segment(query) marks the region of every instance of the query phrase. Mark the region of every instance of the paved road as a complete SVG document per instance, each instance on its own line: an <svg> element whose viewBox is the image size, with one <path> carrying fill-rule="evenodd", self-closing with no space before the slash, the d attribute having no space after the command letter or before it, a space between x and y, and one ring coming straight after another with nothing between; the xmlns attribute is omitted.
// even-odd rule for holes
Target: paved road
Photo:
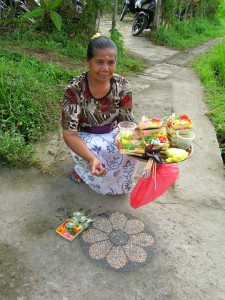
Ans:
<svg viewBox="0 0 225 300"><path fill-rule="evenodd" d="M55 134L46 147L39 147L39 153L45 153L44 159L56 161L57 171L55 175L40 174L37 170L22 170L0 169L0 194L1 214L0 223L2 230L0 242L0 273L1 299L11 300L38 299L54 299L64 300L68 299L153 300L225 300L225 288L225 200L224 172L215 131L207 115L207 108L204 102L204 92L196 75L186 64L181 63L188 56L176 51L153 45L143 37L133 38L128 30L130 25L125 16L124 22L117 25L124 29L126 45L139 55L143 55L148 63L147 69L136 77L128 76L134 91L135 118L138 120L143 115L162 117L173 112L190 114L194 122L196 137L194 147L194 152L191 158L179 164L180 175L175 185L162 196L150 204L135 210L130 207L128 196L106 197L95 194L85 185L75 185L67 178L72 162L59 136ZM152 261L136 271L121 273L101 268L90 260L82 251L78 239L70 243L64 240L55 233L55 228L71 213L80 209L99 212L118 211L131 214L146 223L151 228L155 238L155 249ZM104 20L101 27L106 31L110 28L110 22ZM138 179L145 166L141 163L135 179ZM176 57L182 57L176 65Z"/></svg>

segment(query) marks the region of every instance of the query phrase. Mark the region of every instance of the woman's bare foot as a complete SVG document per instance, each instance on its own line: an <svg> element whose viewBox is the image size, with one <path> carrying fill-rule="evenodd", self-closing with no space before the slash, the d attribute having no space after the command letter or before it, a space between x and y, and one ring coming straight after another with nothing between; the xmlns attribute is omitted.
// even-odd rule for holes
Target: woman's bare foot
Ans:
<svg viewBox="0 0 225 300"><path fill-rule="evenodd" d="M79 176L75 170L73 170L70 174L71 179L76 182L78 183L82 183L83 181Z"/></svg>

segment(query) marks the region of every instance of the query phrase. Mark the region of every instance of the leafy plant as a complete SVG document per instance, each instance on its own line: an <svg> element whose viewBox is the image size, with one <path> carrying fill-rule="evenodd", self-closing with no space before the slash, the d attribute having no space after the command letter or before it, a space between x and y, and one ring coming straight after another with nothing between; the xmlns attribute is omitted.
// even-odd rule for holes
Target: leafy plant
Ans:
<svg viewBox="0 0 225 300"><path fill-rule="evenodd" d="M62 26L62 19L60 15L56 11L57 9L61 4L63 0L54 0L56 1L48 0L41 0L40 2L40 6L39 6L30 12L27 13L23 16L28 19L32 18L39 17L41 16L43 20L47 25L49 22L49 17L57 29L58 30L60 31Z"/></svg>

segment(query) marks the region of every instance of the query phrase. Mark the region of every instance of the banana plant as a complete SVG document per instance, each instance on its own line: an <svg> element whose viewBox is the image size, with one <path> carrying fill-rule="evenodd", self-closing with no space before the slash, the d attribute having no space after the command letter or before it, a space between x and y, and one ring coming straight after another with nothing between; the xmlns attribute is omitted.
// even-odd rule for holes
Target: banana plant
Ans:
<svg viewBox="0 0 225 300"><path fill-rule="evenodd" d="M37 17L41 17L44 18L49 15L51 20L57 29L58 30L60 31L62 26L62 19L60 15L56 12L56 9L60 6L63 1L64 0L54 0L56 1L48 0L41 0L39 6L30 12L24 14L24 17L28 19Z"/></svg>

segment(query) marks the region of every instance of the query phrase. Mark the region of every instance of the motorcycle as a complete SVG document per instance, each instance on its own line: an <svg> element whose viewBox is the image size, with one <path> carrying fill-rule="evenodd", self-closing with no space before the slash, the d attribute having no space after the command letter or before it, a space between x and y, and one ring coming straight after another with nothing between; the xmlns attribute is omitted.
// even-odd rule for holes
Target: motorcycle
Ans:
<svg viewBox="0 0 225 300"><path fill-rule="evenodd" d="M145 29L150 29L153 25L154 18L157 2L157 0L137 0L135 4L135 8L136 12L133 25L132 28L132 34L133 36L137 36L141 34Z"/></svg>
<svg viewBox="0 0 225 300"><path fill-rule="evenodd" d="M121 12L120 19L118 20L122 21L125 15L129 12L135 13L135 0L124 0L123 5Z"/></svg>
<svg viewBox="0 0 225 300"><path fill-rule="evenodd" d="M81 13L84 8L84 5L82 1L78 0L76 1L77 7L78 14L79 13Z"/></svg>

